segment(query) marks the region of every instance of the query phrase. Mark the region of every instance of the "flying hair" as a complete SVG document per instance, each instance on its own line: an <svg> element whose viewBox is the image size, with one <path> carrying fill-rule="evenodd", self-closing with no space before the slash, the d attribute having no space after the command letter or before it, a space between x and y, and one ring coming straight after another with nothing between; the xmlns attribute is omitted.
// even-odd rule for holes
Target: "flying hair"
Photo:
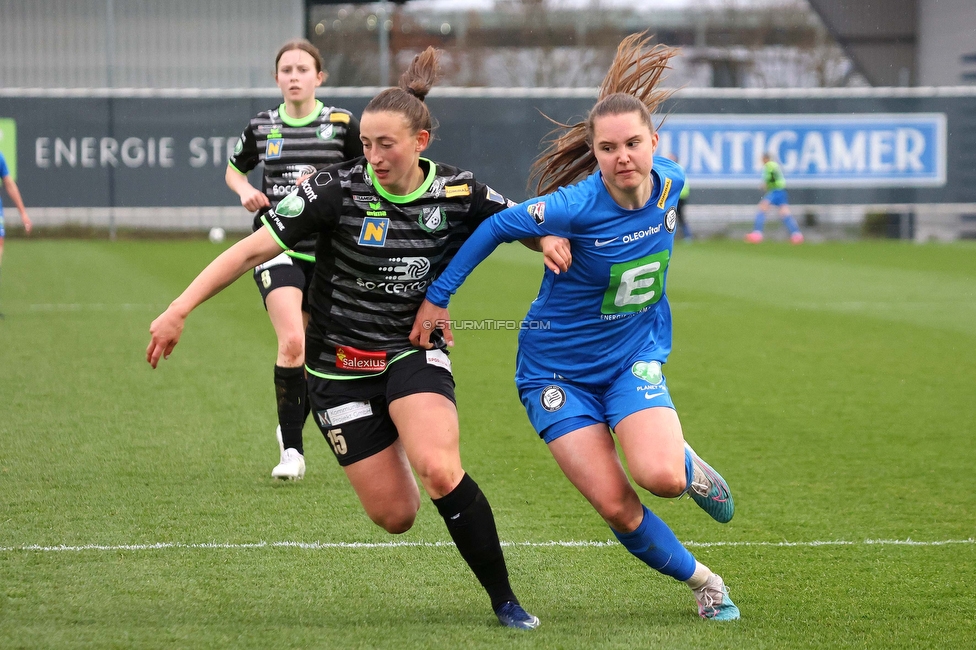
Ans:
<svg viewBox="0 0 976 650"><path fill-rule="evenodd" d="M434 127L433 119L424 100L439 76L439 58L442 51L429 47L414 57L407 69L401 76L397 86L383 90L369 102L363 112L394 112L403 115L407 121L413 133L425 130L432 132Z"/></svg>
<svg viewBox="0 0 976 650"><path fill-rule="evenodd" d="M670 59L677 54L678 49L659 44L651 46L652 37L645 32L628 36L619 44L616 54L599 90L598 100L584 121L571 125L562 123L546 116L556 127L547 138L549 144L532 165L529 182L536 181L536 195L544 195L584 178L596 168L597 162L592 150L594 121L597 117L637 112L651 131L655 130L651 117L660 105L674 93L675 89L658 89L666 70L670 69Z"/></svg>

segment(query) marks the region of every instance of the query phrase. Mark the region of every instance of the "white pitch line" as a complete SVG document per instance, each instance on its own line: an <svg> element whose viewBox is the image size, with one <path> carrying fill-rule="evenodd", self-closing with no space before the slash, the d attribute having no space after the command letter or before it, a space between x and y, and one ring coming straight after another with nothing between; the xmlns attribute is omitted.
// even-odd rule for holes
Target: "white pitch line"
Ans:
<svg viewBox="0 0 976 650"><path fill-rule="evenodd" d="M125 303L119 304L97 303L42 303L38 304L29 304L29 311L56 312L102 311L119 311L152 310L165 309L165 305L158 304L138 303Z"/></svg>
<svg viewBox="0 0 976 650"><path fill-rule="evenodd" d="M349 542L330 543L318 542L296 542L290 541L262 542L249 543L200 543L162 542L151 544L103 545L92 544L77 546L63 545L51 546L31 545L8 547L0 547L0 552L28 551L49 552L74 551L126 551L176 549L225 549L296 548L311 550L336 549L381 549L411 547L433 548L454 546L453 542L387 542L383 543ZM706 547L785 547L862 546L918 546L931 547L966 544L976 544L976 538L926 541L909 539L900 540L866 539L861 541L833 540L798 542L752 542L748 541L712 542L684 542L684 546L701 548ZM501 542L504 547L603 547L620 546L617 541L601 541Z"/></svg>

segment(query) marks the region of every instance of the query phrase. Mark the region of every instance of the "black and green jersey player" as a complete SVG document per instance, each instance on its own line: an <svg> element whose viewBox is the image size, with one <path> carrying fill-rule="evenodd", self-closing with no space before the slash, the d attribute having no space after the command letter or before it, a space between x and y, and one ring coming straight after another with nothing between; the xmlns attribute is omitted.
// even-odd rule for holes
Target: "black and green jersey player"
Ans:
<svg viewBox="0 0 976 650"><path fill-rule="evenodd" d="M229 187L239 194L243 207L255 213L254 230L262 227L260 217L296 188L299 181L326 166L362 155L358 121L349 111L325 105L314 96L315 89L325 80L321 56L317 48L305 39L287 42L277 53L275 79L284 97L280 107L257 114L244 130L227 167L225 179ZM253 274L276 334L278 344L274 380L279 425L276 431L279 444L279 462L272 472L273 477L283 479L301 479L305 470L302 428L308 414L304 372L304 332L308 317L307 293L312 278L315 240L310 237L253 270ZM263 162L262 188L258 190L249 183L246 174Z"/></svg>
<svg viewBox="0 0 976 650"><path fill-rule="evenodd" d="M400 359L418 351L409 341L415 307L422 301L427 287L482 220L508 206L502 195L474 179L472 173L420 157L419 164L424 171L421 185L406 195L397 195L383 187L375 169L363 157L319 171L261 218L283 250L310 236L318 236L314 281L309 296L310 321L306 333L306 366L311 386L315 379L344 380L376 376ZM337 452L341 464L356 455ZM437 357L447 367L451 365L442 352Z"/></svg>
<svg viewBox="0 0 976 650"><path fill-rule="evenodd" d="M360 120L364 157L318 171L263 218L267 225L228 249L209 265L152 325L146 360L154 367L175 348L189 312L240 275L308 237L317 236L315 272L311 290L306 365L313 414L370 519L392 534L410 530L421 504L415 473L443 519L456 546L486 591L500 623L523 630L538 627L538 619L524 611L513 593L490 505L479 486L462 468L459 449L459 428L451 364L444 349L419 349L408 343L414 319L427 287L480 222L508 206L508 201L465 171L421 158L431 138L432 120L424 100L437 74L438 52L431 47L416 57L396 88L386 89L369 102ZM547 239L541 243L549 269L567 270L569 261L568 241Z"/></svg>

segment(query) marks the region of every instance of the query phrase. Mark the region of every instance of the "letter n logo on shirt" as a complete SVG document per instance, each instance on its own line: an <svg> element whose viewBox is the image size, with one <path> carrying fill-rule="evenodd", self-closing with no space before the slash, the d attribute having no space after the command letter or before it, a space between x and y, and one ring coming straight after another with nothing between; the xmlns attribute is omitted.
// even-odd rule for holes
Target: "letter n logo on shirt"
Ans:
<svg viewBox="0 0 976 650"><path fill-rule="evenodd" d="M282 147L283 142L283 138L268 138L265 159L280 159Z"/></svg>
<svg viewBox="0 0 976 650"><path fill-rule="evenodd" d="M358 241L359 245L368 246L376 246L380 247L384 246L389 225L389 218L384 218L366 217L364 221Z"/></svg>

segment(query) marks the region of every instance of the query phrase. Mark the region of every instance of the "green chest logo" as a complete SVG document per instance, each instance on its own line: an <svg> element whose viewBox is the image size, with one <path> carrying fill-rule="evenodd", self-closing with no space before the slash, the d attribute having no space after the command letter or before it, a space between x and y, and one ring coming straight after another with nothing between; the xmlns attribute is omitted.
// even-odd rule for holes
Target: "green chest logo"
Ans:
<svg viewBox="0 0 976 650"><path fill-rule="evenodd" d="M665 250L628 262L615 264L610 267L610 278L600 311L604 315L639 312L660 300L664 290L664 277L669 261L669 250Z"/></svg>

